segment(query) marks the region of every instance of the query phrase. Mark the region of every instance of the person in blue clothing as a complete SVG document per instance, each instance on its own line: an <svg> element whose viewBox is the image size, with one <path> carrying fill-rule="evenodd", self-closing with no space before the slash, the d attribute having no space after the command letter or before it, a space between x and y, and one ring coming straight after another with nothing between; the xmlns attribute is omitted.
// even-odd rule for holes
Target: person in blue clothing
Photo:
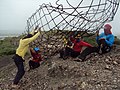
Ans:
<svg viewBox="0 0 120 90"><path fill-rule="evenodd" d="M114 43L114 36L111 31L112 26L110 24L106 24L104 27L104 33L99 34L99 31L97 31L97 35L96 40L98 45L99 51L100 49L102 54L112 51L111 50L111 48Z"/></svg>

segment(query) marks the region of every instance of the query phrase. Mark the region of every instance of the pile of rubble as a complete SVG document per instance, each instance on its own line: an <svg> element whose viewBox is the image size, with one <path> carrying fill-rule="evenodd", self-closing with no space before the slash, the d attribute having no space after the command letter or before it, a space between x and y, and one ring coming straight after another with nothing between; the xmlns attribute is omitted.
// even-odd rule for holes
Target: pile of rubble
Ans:
<svg viewBox="0 0 120 90"><path fill-rule="evenodd" d="M120 46L117 46L116 48L109 53L102 55L95 54L91 54L91 58L84 62L76 62L71 58L64 60L59 58L59 55L54 56L51 58L43 62L40 67L34 70L28 71L30 72L27 71L28 67L27 61L25 66L26 72L20 83L19 82L20 88L17 90L120 90ZM10 86L15 76L16 72L17 71L15 66L14 63L12 63L5 66L0 69L0 90L13 90Z"/></svg>

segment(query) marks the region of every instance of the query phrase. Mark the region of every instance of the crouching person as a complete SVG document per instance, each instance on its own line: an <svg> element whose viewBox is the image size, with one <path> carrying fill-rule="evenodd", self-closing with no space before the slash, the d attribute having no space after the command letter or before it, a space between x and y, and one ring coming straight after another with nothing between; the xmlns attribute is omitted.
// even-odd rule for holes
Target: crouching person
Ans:
<svg viewBox="0 0 120 90"><path fill-rule="evenodd" d="M104 27L104 33L101 33L99 36L99 32L98 30L96 40L99 47L99 50L101 50L101 54L104 54L110 52L112 47L114 43L114 36L111 31L112 26L110 24L106 24Z"/></svg>
<svg viewBox="0 0 120 90"><path fill-rule="evenodd" d="M32 48L30 48L30 50L32 57L30 61L29 62L29 70L37 68L40 66L40 62L42 61L41 55L39 47L35 47L34 49Z"/></svg>

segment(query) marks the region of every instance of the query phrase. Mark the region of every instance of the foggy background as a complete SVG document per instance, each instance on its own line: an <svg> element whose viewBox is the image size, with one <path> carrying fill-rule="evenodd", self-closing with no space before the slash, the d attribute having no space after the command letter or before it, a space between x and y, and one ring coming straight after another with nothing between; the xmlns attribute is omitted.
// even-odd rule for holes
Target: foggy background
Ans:
<svg viewBox="0 0 120 90"><path fill-rule="evenodd" d="M20 34L24 32L25 31L26 23L27 20L36 10L37 9L40 7L38 6L44 3L48 4L50 1L52 5L55 5L56 0L0 0L0 34ZM109 24L111 24L113 28L112 29L113 34L118 35L120 35L120 30L119 32L120 26L119 28L120 24L120 6L115 16L113 21ZM77 4L79 3L76 3L79 1L77 0L77 2L75 0L69 0L67 0L72 2L70 3ZM65 0L61 0L62 2L63 4Z"/></svg>

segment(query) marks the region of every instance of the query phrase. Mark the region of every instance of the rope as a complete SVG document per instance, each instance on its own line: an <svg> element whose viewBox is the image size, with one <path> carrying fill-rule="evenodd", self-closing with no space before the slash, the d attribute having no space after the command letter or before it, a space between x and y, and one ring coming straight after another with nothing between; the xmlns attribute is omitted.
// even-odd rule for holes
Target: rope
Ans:
<svg viewBox="0 0 120 90"><path fill-rule="evenodd" d="M27 33L28 33L34 28L38 25L41 29L41 33L39 37L36 41L31 44L35 46L40 46L40 47L43 52L43 56L45 56L49 57L57 52L63 47L64 47L64 39L68 40L71 35L72 32L75 37L78 33L79 34L83 37L85 36L89 36L93 35L90 33L93 33L102 28L105 23L113 20L118 8L120 0L103 0L95 1L97 0L92 0L86 1L90 3L87 6L86 4L84 5L85 0L80 0L78 4L79 5L74 6L67 0L66 1L68 7L66 7L62 4L58 3L61 1L59 0L57 0L56 3L57 6L52 6L50 2L50 4L44 4L40 5L39 9L30 17L28 18L27 23Z"/></svg>

